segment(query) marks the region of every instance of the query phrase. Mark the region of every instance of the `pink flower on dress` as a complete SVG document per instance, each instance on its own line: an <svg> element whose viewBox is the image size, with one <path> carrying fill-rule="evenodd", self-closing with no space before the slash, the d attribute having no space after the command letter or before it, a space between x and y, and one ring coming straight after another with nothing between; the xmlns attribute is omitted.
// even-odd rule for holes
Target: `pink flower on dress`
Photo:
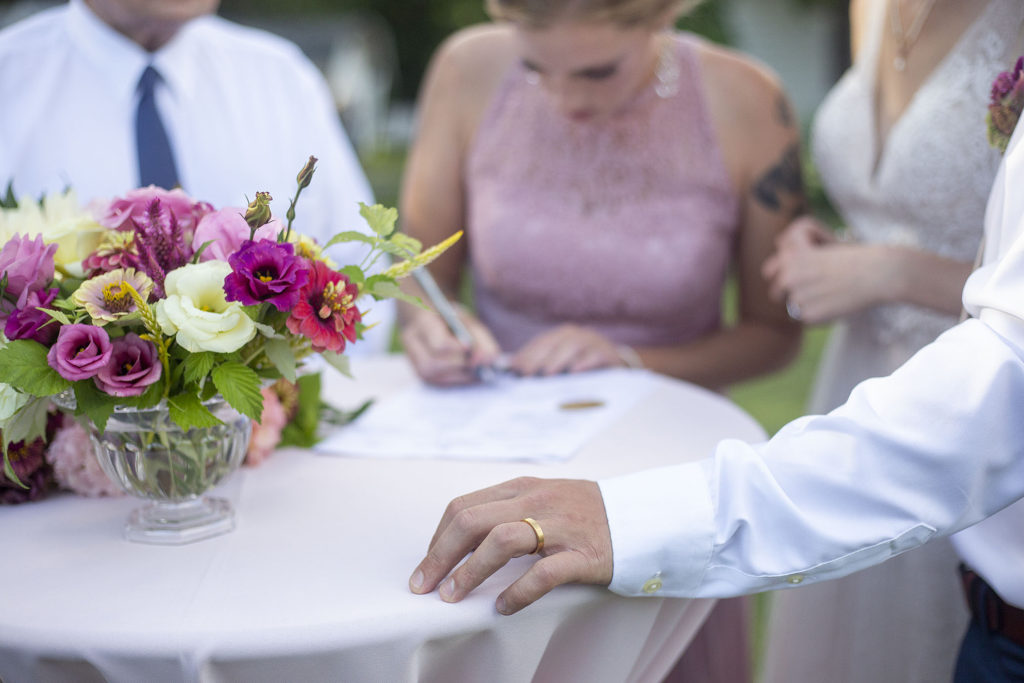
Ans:
<svg viewBox="0 0 1024 683"><path fill-rule="evenodd" d="M242 246L242 244L250 239L251 230L244 217L245 209L237 208L225 208L207 214L198 222L192 242L193 251L197 251L206 242L211 242L200 256L200 261L217 260L225 261ZM272 220L256 230L254 241L268 240L276 243L277 234L284 228L279 220Z"/></svg>
<svg viewBox="0 0 1024 683"><path fill-rule="evenodd" d="M57 483L62 487L81 495L92 497L123 495L121 489L106 476L94 454L88 433L78 422L70 418L66 418L63 425L55 434L46 453L46 460L52 465Z"/></svg>
<svg viewBox="0 0 1024 683"><path fill-rule="evenodd" d="M986 118L988 139L992 146L1004 153L1024 108L1024 55L1017 60L1012 71L1002 72L998 75L992 85L990 101Z"/></svg>
<svg viewBox="0 0 1024 683"><path fill-rule="evenodd" d="M263 410L260 423L253 421L250 441L245 461L247 465L256 466L262 463L273 451L281 440L281 434L289 419L286 410L273 387L264 387L261 391L263 398Z"/></svg>

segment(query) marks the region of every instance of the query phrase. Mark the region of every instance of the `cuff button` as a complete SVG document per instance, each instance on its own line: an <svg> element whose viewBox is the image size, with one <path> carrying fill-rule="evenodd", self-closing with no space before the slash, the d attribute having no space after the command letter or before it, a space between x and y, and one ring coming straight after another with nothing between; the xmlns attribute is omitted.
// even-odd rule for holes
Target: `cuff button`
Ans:
<svg viewBox="0 0 1024 683"><path fill-rule="evenodd" d="M648 580L643 584L642 591L646 594L650 595L655 593L661 589L663 585L662 581L660 578L660 573Z"/></svg>

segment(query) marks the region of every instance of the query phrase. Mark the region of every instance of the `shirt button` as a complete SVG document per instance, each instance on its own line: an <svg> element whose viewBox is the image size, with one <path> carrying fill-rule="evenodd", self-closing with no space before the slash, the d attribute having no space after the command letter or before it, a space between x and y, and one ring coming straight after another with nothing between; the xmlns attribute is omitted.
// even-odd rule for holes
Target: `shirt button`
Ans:
<svg viewBox="0 0 1024 683"><path fill-rule="evenodd" d="M804 579L804 575L800 574L796 574L786 578L787 583L794 585L800 584Z"/></svg>
<svg viewBox="0 0 1024 683"><path fill-rule="evenodd" d="M661 589L663 584L661 579L656 576L646 581L641 590L646 594L650 595L655 593Z"/></svg>

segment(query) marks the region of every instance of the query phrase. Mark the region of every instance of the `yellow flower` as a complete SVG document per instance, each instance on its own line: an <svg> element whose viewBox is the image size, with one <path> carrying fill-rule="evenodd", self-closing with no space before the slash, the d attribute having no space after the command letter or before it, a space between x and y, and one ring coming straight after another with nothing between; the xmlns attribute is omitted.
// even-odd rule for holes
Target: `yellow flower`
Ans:
<svg viewBox="0 0 1024 683"><path fill-rule="evenodd" d="M42 204L30 198L21 198L17 208L0 212L0 240L7 241L15 234L32 236L41 235L45 243L59 245L55 257L55 264L77 275L82 275L81 263L98 245L107 229L100 225L80 207L74 189L63 193L51 193L44 198Z"/></svg>

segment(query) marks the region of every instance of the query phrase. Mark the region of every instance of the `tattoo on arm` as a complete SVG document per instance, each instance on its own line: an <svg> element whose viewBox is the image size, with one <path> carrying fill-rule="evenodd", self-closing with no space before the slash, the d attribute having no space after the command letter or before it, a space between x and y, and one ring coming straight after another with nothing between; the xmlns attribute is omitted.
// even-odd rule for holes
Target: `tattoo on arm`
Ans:
<svg viewBox="0 0 1024 683"><path fill-rule="evenodd" d="M780 93L776 102L776 113L778 122L784 127L791 128L795 125L795 118L786 97Z"/></svg>
<svg viewBox="0 0 1024 683"><path fill-rule="evenodd" d="M793 143L783 154L779 161L769 169L757 180L752 189L753 196L758 202L770 210L777 211L782 209L786 196L796 201L802 205L803 183L799 153L797 143Z"/></svg>

